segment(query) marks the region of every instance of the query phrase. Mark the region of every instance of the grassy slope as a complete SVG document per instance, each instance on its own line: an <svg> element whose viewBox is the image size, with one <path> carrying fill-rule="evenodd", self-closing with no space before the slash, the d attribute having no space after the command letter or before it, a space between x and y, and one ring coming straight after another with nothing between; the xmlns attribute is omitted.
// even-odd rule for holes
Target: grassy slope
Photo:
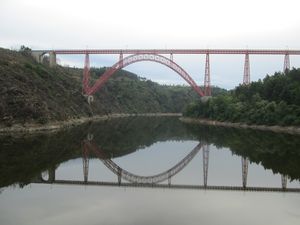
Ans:
<svg viewBox="0 0 300 225"><path fill-rule="evenodd" d="M89 107L81 93L78 80L72 78L71 73L61 67L51 68L38 64L29 56L23 55L17 52L1 49L0 50L0 122L9 125L13 123L20 123L36 121L43 123L52 120L64 120L69 118L89 115L90 111Z"/></svg>

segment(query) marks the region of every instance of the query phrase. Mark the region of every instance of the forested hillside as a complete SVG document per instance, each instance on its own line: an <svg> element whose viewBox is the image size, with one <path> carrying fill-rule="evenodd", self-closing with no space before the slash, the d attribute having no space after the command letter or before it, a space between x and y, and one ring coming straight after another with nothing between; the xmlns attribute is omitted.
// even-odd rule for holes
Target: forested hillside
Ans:
<svg viewBox="0 0 300 225"><path fill-rule="evenodd" d="M192 117L206 118L214 120L245 123L250 124L279 125L289 125L300 126L300 69L293 69L284 73L276 73L272 76L267 75L264 79L256 82L253 82L249 85L241 85L228 93L215 97L204 103L200 101L190 104L185 111L185 116Z"/></svg>
<svg viewBox="0 0 300 225"><path fill-rule="evenodd" d="M58 66L54 68L50 68L47 63L39 64L31 57L29 49L23 48L22 51L12 51L0 48L0 126L10 126L17 123L22 124L32 122L36 122L44 124L53 121L62 121L74 118L85 117L93 115L101 115L115 113L144 113L167 112L182 112L188 103L194 101L199 98L189 86L171 86L161 85L146 79L124 70L119 71L106 83L100 91L95 94L95 100L90 106L82 93L82 69ZM106 68L91 68L91 75L94 80L103 74ZM225 90L215 88L215 93L221 92Z"/></svg>

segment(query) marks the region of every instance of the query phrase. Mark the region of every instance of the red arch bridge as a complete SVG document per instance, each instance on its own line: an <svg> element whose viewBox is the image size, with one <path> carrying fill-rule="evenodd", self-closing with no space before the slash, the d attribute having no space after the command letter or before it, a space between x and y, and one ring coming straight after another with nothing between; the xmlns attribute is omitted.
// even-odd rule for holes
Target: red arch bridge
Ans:
<svg viewBox="0 0 300 225"><path fill-rule="evenodd" d="M196 92L200 96L211 96L210 61L209 56L215 54L235 55L237 54L245 56L243 79L243 84L250 84L250 59L249 55L284 55L283 71L290 70L290 55L300 55L300 50L288 50L244 49L151 49L105 49L75 50L68 49L70 50L33 50L32 54L38 62L42 62L42 59L45 54L49 54L50 66L56 66L56 56L69 54L73 55L81 54L85 55L85 60L83 76L83 90L85 95L90 96L96 93L115 72L131 64L143 61L150 61L162 64L168 67L174 71L184 79ZM204 90L202 90L185 70L174 61L173 56L178 54L192 55L190 54L197 55L205 54L206 56L204 79ZM119 55L119 60L105 71L103 75L99 77L97 81L91 86L89 81L90 75L90 62L89 55L92 54L115 54ZM164 56L169 54L169 57Z"/></svg>

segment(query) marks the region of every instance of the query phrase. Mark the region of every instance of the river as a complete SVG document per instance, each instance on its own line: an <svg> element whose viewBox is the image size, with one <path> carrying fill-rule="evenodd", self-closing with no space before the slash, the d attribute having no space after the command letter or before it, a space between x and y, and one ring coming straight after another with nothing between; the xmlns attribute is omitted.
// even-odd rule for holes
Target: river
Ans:
<svg viewBox="0 0 300 225"><path fill-rule="evenodd" d="M254 224L291 225L300 223L300 141L299 136L262 131L204 126L181 123L177 118L163 117L127 117L87 124L53 133L0 136L0 225L37 224L41 225L52 224L147 224L173 224Z"/></svg>

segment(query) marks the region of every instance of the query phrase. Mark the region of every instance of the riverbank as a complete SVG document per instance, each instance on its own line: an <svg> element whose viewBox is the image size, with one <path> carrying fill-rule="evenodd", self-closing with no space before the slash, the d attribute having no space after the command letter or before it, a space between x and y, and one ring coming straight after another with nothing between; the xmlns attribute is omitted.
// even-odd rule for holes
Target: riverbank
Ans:
<svg viewBox="0 0 300 225"><path fill-rule="evenodd" d="M200 119L185 117L181 117L180 119L182 122L189 123L204 125L215 126L230 127L235 128L246 129L250 129L266 131L270 131L278 133L284 133L295 134L300 135L300 127L294 127L290 126L288 127L276 126L256 125L251 125L240 123L223 122L205 119Z"/></svg>
<svg viewBox="0 0 300 225"><path fill-rule="evenodd" d="M91 117L83 117L75 119L71 119L67 121L60 121L48 123L43 125L41 124L31 123L19 124L15 124L9 127L5 127L0 125L0 135L6 134L23 133L32 133L47 132L51 132L66 128L71 127L77 126L88 122L94 122L107 120L115 118L130 117L134 117L138 116L140 117L144 116L147 117L164 116L171 117L169 116L175 117L179 117L183 115L180 113L142 113L140 114L116 114L102 115L98 115Z"/></svg>

